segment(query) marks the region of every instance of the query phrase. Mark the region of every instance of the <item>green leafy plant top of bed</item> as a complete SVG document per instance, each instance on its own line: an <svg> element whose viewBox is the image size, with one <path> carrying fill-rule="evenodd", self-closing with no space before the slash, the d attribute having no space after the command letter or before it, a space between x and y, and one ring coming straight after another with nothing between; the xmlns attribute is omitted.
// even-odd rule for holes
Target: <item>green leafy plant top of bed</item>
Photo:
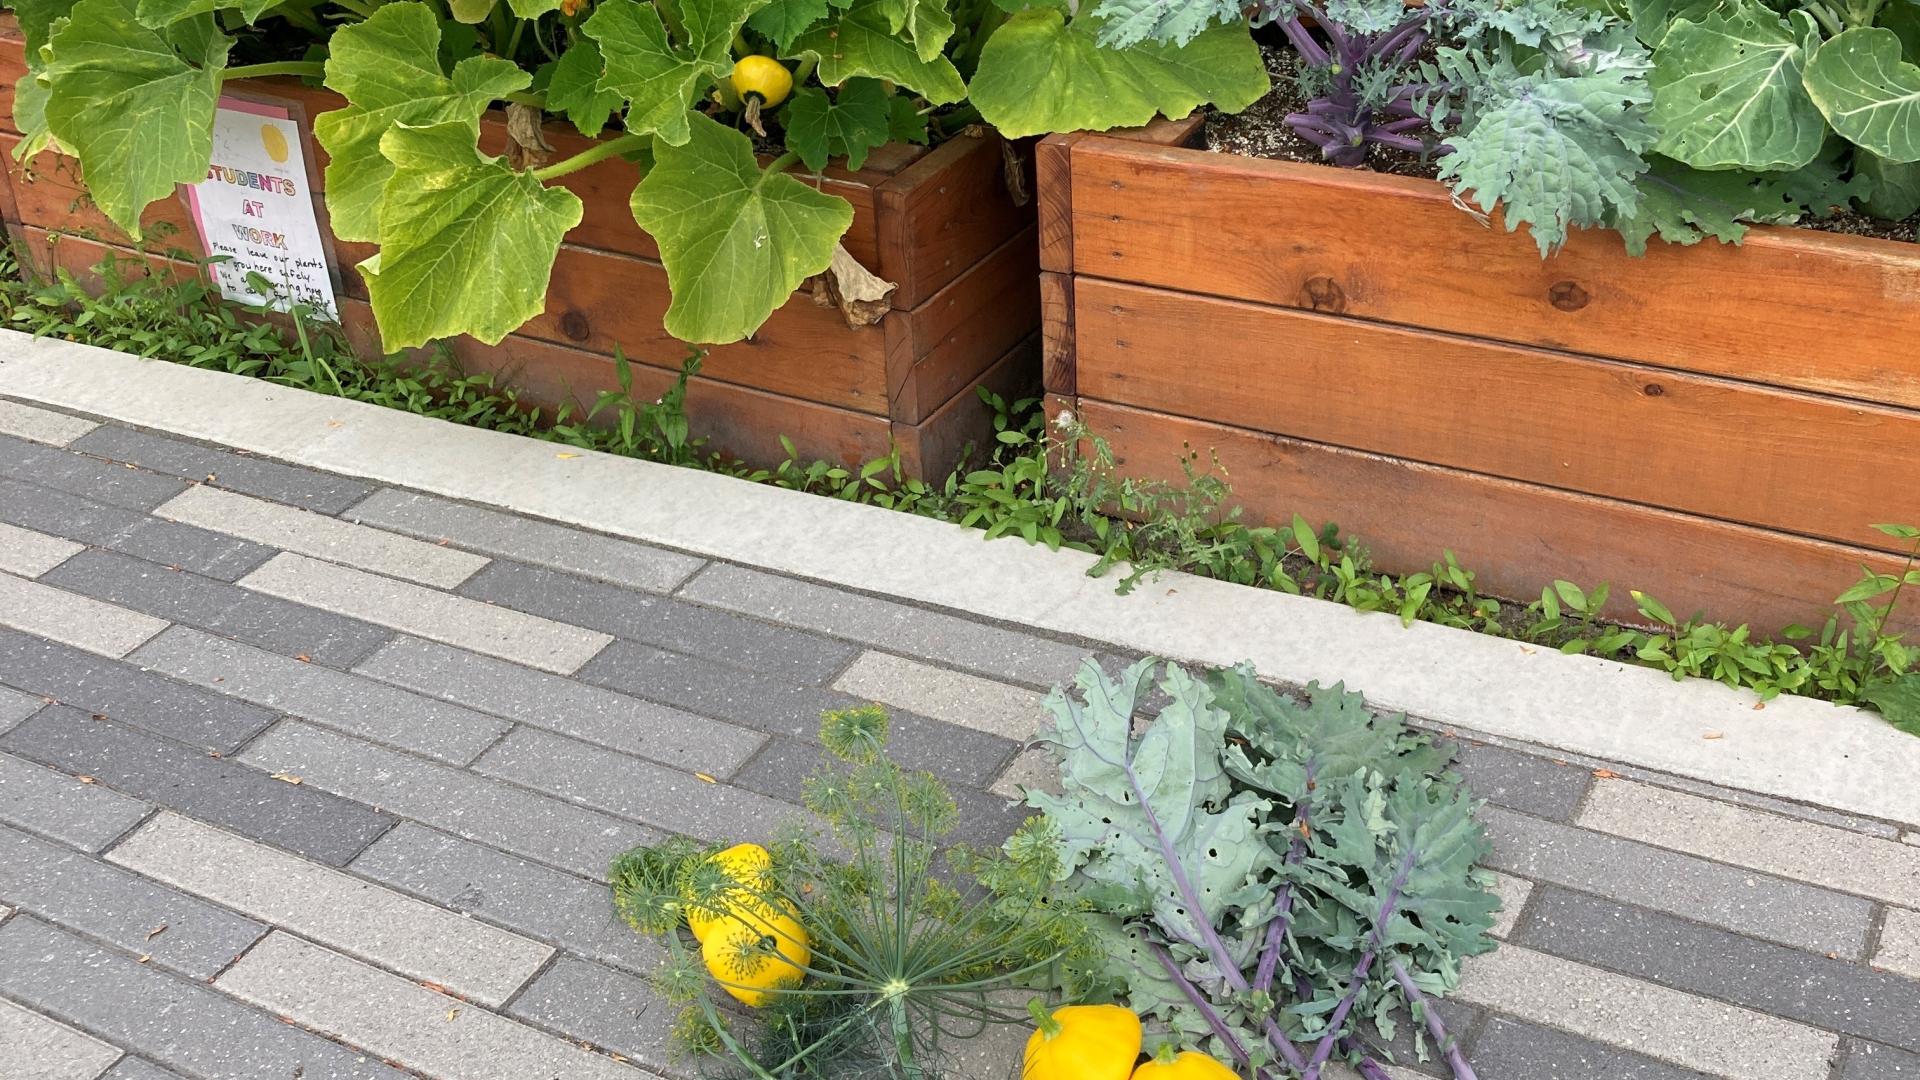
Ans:
<svg viewBox="0 0 1920 1080"><path fill-rule="evenodd" d="M1073 17L1063 0L59 0L24 0L17 8L31 66L15 107L25 157L53 143L80 159L90 192L107 216L137 239L144 208L208 173L215 104L225 83L248 76L296 75L323 82L347 103L315 118L315 135L328 156L324 190L335 235L379 247L361 266L385 346L395 350L462 333L493 343L541 312L561 239L582 219L582 201L559 180L609 158L632 163L632 216L657 242L673 296L664 327L686 342L723 343L747 337L809 277L826 272L853 217L852 205L806 178L837 157L857 169L878 146L950 138L983 119L1011 138L1054 130L1132 125L1208 103L1238 110L1264 94L1268 81L1246 27L1215 26L1186 44L1103 45L1097 16ZM550 162L539 121L560 116L600 142L573 156ZM510 147L499 157L479 150L483 116L506 103Z"/></svg>

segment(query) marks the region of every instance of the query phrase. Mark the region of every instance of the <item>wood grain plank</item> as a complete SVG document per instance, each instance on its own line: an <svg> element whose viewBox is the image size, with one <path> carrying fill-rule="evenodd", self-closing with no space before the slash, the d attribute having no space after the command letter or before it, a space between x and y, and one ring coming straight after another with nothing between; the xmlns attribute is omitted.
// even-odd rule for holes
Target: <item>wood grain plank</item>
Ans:
<svg viewBox="0 0 1920 1080"><path fill-rule="evenodd" d="M901 320L911 335L912 368L905 388L896 396L893 419L916 424L946 403L957 392L975 382L982 372L996 364L1015 344L1040 327L1040 303L1035 283L1037 271L1036 232L1029 226L913 311L889 316Z"/></svg>
<svg viewBox="0 0 1920 1080"><path fill-rule="evenodd" d="M1258 523L1286 522L1297 512L1313 523L1334 522L1368 549L1377 567L1397 573L1425 571L1450 548L1484 593L1518 601L1532 600L1556 578L1588 586L1611 582L1610 616L1634 618L1628 589L1639 589L1659 599L1681 617L1697 611L1771 635L1792 624L1819 626L1831 611L1830 601L1856 580L1862 562L1892 572L1899 565L1883 553L1704 518L1120 406L1083 397L1075 403L1083 420L1110 443L1125 474L1179 480L1179 459L1190 450L1217 453L1232 485L1231 502L1245 507L1247 520Z"/></svg>
<svg viewBox="0 0 1920 1080"><path fill-rule="evenodd" d="M1069 273L1073 270L1073 239L1071 157L1073 145L1085 136L1082 132L1071 132L1047 136L1035 145L1036 182L1035 189L1039 234L1040 267L1048 272Z"/></svg>
<svg viewBox="0 0 1920 1080"><path fill-rule="evenodd" d="M1527 238L1482 225L1453 206L1447 190L1433 181L1090 137L1073 147L1073 206L1075 267L1095 276L1605 356L1890 404L1920 404L1920 246L1786 227L1755 227L1742 246L1655 244L1644 258L1627 257L1618 236L1600 230L1575 235L1559 255L1543 261Z"/></svg>
<svg viewBox="0 0 1920 1080"><path fill-rule="evenodd" d="M895 309L912 310L1035 219L1034 202L1016 206L1008 190L1000 137L988 134L958 136L901 171L876 190L880 245L877 274L899 285L892 299Z"/></svg>
<svg viewBox="0 0 1920 1080"><path fill-rule="evenodd" d="M1721 379L1080 277L1075 284L1077 391L1089 397L1402 458L1846 542L1899 547L1866 527L1877 521L1920 521L1920 489L1905 463L1920 459L1920 413Z"/></svg>
<svg viewBox="0 0 1920 1080"><path fill-rule="evenodd" d="M1043 351L1042 356L1043 383L1048 393L1071 396L1078 392L1075 363L1075 329L1073 301L1075 278L1069 274L1042 272L1039 277L1042 318Z"/></svg>
<svg viewBox="0 0 1920 1080"><path fill-rule="evenodd" d="M909 474L933 481L942 480L965 460L978 461L993 437L991 414L974 390L979 385L1009 401L1033 395L1038 389L1038 336L1035 332L1014 346L1009 352L953 394L952 398L919 424L894 421L892 433L901 451L902 461Z"/></svg>

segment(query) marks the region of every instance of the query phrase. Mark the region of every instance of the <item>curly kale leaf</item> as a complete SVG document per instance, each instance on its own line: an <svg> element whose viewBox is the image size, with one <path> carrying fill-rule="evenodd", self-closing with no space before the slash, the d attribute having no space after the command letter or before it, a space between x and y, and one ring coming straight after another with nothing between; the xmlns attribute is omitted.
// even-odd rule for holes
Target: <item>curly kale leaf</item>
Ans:
<svg viewBox="0 0 1920 1080"><path fill-rule="evenodd" d="M1231 0L1102 0L1091 12L1101 20L1097 42L1106 48L1124 48L1148 41L1164 44L1185 45L1215 23L1232 22L1242 17L1242 5Z"/></svg>

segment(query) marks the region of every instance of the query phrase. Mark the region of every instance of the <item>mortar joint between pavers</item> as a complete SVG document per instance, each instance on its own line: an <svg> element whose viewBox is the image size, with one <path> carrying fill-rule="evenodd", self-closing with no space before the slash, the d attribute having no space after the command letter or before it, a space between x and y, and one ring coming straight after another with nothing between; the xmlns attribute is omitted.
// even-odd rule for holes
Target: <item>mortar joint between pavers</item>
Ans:
<svg viewBox="0 0 1920 1080"><path fill-rule="evenodd" d="M125 843L158 817L166 808L152 804L149 809L124 830L112 838L94 853L103 858Z"/></svg>

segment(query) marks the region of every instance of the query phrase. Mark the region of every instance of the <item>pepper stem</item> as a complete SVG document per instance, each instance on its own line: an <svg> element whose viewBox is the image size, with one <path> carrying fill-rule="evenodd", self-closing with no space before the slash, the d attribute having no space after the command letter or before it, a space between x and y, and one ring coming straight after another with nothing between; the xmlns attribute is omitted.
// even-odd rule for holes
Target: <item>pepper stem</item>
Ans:
<svg viewBox="0 0 1920 1080"><path fill-rule="evenodd" d="M1047 1010L1042 999L1035 996L1028 1001L1027 1008L1041 1034L1047 1039L1057 1037L1063 1029L1061 1023L1053 1018Z"/></svg>

